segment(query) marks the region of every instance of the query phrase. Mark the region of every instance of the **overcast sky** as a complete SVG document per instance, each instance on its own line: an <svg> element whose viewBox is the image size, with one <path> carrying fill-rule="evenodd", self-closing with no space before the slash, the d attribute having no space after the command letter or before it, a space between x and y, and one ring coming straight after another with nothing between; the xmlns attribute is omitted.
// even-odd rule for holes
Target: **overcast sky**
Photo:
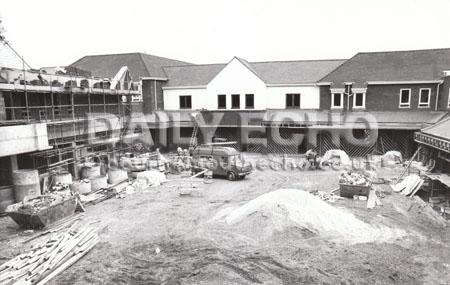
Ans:
<svg viewBox="0 0 450 285"><path fill-rule="evenodd" d="M236 55L252 61L307 59L348 58L360 51L400 50L450 47L450 0L380 0L374 1L352 0L327 1L273 0L174 0L146 1L129 0L121 1L106 0L102 1L90 0L0 0L0 16L6 29L5 36L33 67L67 65L85 55L111 53L142 52L197 63L207 63L226 62Z"/></svg>

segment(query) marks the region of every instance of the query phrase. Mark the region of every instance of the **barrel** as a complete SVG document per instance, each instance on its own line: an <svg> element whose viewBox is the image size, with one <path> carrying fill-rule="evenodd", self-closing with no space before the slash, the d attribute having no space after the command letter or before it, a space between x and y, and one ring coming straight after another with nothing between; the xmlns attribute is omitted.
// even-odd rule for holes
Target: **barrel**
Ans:
<svg viewBox="0 0 450 285"><path fill-rule="evenodd" d="M68 172L60 172L62 173L55 174L53 177L52 184L55 185L59 183L68 185L72 184L72 175Z"/></svg>
<svg viewBox="0 0 450 285"><path fill-rule="evenodd" d="M0 214L4 213L7 207L10 205L15 203L14 192L14 187L11 185L7 186L0 186Z"/></svg>
<svg viewBox="0 0 450 285"><path fill-rule="evenodd" d="M37 170L29 169L23 169L19 170L13 170L12 175L14 188L15 202L22 202L26 196L33 197L39 196L41 194L40 187L39 175Z"/></svg>
<svg viewBox="0 0 450 285"><path fill-rule="evenodd" d="M111 184L116 184L125 180L129 177L128 176L127 172L121 169L117 169L111 168L109 169L108 170L108 183Z"/></svg>
<svg viewBox="0 0 450 285"><path fill-rule="evenodd" d="M108 184L107 183L107 177L105 176L98 176L90 179L91 181L91 191L93 192L103 188L107 188Z"/></svg>
<svg viewBox="0 0 450 285"><path fill-rule="evenodd" d="M90 179L101 175L100 164L96 163L87 163L80 165L81 167L81 178L84 179Z"/></svg>
<svg viewBox="0 0 450 285"><path fill-rule="evenodd" d="M76 181L71 184L69 186L72 191L73 192L81 194L87 194L91 192L91 182L88 180L83 180L81 181Z"/></svg>

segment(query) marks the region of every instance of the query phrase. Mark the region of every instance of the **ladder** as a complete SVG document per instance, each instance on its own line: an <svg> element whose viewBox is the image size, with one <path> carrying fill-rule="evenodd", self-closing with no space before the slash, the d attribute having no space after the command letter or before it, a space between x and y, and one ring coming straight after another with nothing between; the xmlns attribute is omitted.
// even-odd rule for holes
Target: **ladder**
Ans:
<svg viewBox="0 0 450 285"><path fill-rule="evenodd" d="M195 122L194 126L191 136L189 147L189 150L193 150L197 145L197 140L198 124L196 123Z"/></svg>

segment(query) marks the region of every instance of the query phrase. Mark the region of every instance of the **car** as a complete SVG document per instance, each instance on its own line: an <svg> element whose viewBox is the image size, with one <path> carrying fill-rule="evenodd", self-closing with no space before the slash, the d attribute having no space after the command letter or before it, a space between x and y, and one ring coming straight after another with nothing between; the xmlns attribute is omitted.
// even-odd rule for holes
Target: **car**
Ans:
<svg viewBox="0 0 450 285"><path fill-rule="evenodd" d="M214 176L218 176L227 177L231 181L243 179L252 172L252 165L241 158L241 153L234 148L213 143L208 145L201 145L195 148L192 152L192 169L193 173L198 173L206 169L212 170Z"/></svg>

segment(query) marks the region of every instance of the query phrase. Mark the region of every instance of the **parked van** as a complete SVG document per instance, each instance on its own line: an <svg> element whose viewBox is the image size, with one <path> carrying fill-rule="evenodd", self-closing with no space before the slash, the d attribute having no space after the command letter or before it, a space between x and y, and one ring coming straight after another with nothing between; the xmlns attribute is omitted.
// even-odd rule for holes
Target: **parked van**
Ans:
<svg viewBox="0 0 450 285"><path fill-rule="evenodd" d="M206 168L212 170L214 176L224 176L228 178L228 180L233 181L237 179L242 179L251 173L252 169L251 164L242 160L240 152L233 148L229 147L211 144L212 145L202 145L195 148L192 152L192 168L194 173L200 172Z"/></svg>

